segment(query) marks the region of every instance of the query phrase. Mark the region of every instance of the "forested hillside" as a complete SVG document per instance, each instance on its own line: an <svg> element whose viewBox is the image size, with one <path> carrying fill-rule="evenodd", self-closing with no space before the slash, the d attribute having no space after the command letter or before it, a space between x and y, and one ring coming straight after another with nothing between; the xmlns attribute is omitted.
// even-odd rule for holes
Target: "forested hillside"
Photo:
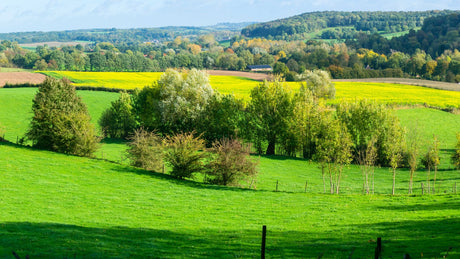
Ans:
<svg viewBox="0 0 460 259"><path fill-rule="evenodd" d="M424 19L428 17L449 14L456 11L445 10L442 11L404 12L340 12L332 11L307 13L287 18L264 23L252 24L242 30L242 35L249 37L260 37L289 40L302 39L307 39L312 37L307 34L330 28L331 30L326 30L321 33L321 38L332 39L352 39L357 32L382 33L393 33L405 31L422 26Z"/></svg>
<svg viewBox="0 0 460 259"><path fill-rule="evenodd" d="M153 41L159 41L172 40L179 36L193 38L206 34L213 34L219 40L228 39L239 33L241 29L252 23L247 22L243 23L221 23L213 26L195 27L173 27L147 28L125 29L97 29L75 30L47 32L30 32L0 33L0 40L6 40L20 43L30 43L56 41L60 42L73 41L107 42L118 43L146 42Z"/></svg>

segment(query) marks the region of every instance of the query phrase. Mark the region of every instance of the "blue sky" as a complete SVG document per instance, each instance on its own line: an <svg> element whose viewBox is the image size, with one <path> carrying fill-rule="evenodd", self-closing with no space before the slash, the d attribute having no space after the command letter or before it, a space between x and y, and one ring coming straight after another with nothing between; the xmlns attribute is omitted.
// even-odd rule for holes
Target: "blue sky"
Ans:
<svg viewBox="0 0 460 259"><path fill-rule="evenodd" d="M0 0L0 32L35 31L46 31L97 28L132 28L188 25L193 26L213 25L222 22L240 22L253 21L262 22L287 17L306 12L330 10L337 11L410 11L442 9L460 10L460 0L414 0L410 1L400 0L373 1L359 0L245 0L92 0Z"/></svg>

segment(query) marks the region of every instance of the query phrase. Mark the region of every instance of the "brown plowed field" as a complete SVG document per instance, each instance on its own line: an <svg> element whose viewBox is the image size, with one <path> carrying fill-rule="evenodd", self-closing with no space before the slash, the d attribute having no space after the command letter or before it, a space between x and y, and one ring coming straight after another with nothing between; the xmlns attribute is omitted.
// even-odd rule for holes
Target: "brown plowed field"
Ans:
<svg viewBox="0 0 460 259"><path fill-rule="evenodd" d="M460 91L460 84L454 83L443 82L427 80L417 79L394 78L367 78L363 79L336 79L332 81L337 82L363 82L386 83L390 83L421 86L432 88L453 91Z"/></svg>
<svg viewBox="0 0 460 259"><path fill-rule="evenodd" d="M257 73L247 72L235 71L215 70L206 70L207 73L211 75L215 75L232 76L244 77L260 81L262 81L266 79L269 80L271 77L272 76L264 73Z"/></svg>
<svg viewBox="0 0 460 259"><path fill-rule="evenodd" d="M0 75L0 87L3 87L6 83L13 84L20 84L25 83L38 84L42 83L45 80L46 76L42 74L37 73L23 72L1 72Z"/></svg>

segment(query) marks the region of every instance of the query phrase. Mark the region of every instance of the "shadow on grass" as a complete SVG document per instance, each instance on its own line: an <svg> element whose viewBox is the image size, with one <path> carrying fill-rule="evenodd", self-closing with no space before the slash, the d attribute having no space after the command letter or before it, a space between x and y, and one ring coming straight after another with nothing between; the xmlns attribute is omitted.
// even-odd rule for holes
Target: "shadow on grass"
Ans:
<svg viewBox="0 0 460 259"><path fill-rule="evenodd" d="M225 186L215 185L197 182L192 180L182 179L178 179L168 174L159 173L142 169L131 167L119 165L112 168L113 171L117 171L121 173L131 173L135 174L148 176L159 180L163 180L168 181L177 185L185 186L187 187L204 189L219 190L233 191L240 192L255 192L256 190L244 188ZM265 192L263 191L256 191L259 192Z"/></svg>
<svg viewBox="0 0 460 259"><path fill-rule="evenodd" d="M457 200L455 195L449 196L445 195L447 196L443 196L444 198L447 197L454 197L446 202L442 202L430 204L425 204L403 205L399 206L397 205L385 206L381 206L377 207L378 209L389 210L402 211L400 212L407 211L433 211L452 210L456 210L460 211L460 201ZM460 225L458 225L458 229L460 232ZM460 220L460 215L459 218Z"/></svg>
<svg viewBox="0 0 460 259"><path fill-rule="evenodd" d="M0 258L11 257L11 250L22 256L53 258L154 258L188 258L192 257L207 258L255 258L260 256L261 229L250 229L220 230L216 228L208 229L179 229L169 228L168 230L140 228L114 227L101 228L49 223L7 222L0 224ZM268 225L266 256L273 258L317 258L320 254L325 258L346 258L353 254L353 258L373 258L376 237L382 237L385 257L402 258L406 252L417 258L422 252L425 258L442 257L451 246L451 258L458 258L460 241L458 233L460 219L438 219L417 221L385 222L377 224L359 224L346 226L347 231L335 228L315 230L313 226L310 231L288 231L272 230Z"/></svg>

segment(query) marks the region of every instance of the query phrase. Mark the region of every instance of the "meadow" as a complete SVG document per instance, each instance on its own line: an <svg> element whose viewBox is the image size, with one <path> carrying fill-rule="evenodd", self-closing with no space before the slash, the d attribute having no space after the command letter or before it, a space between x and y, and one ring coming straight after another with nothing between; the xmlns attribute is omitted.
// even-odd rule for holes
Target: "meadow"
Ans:
<svg viewBox="0 0 460 259"><path fill-rule="evenodd" d="M10 257L13 250L21 256L41 257L104 258L150 257L159 258L251 258L260 256L260 238L262 225L267 225L267 257L272 258L316 258L321 255L325 258L368 258L373 257L376 237L383 237L384 257L402 257L405 253L424 258L440 258L448 252L452 258L460 257L458 232L460 223L458 195L449 194L437 195L330 195L307 192L277 192L262 189L254 190L207 185L191 181L179 181L163 175L105 161L63 155L45 151L39 151L0 142L0 156L9 158L0 160L2 186L0 193L0 257ZM292 165L292 159L264 158L261 163L279 169L260 173L276 176L298 173ZM302 169L308 177L318 178L318 169L307 164Z"/></svg>
<svg viewBox="0 0 460 259"><path fill-rule="evenodd" d="M335 82L336 92L336 100L331 102L337 103L343 100L352 100L358 98L356 97L374 99L384 103L400 105L424 105L444 108L449 107L460 107L460 92L449 91L434 89L418 86L401 84L389 83L355 82ZM85 86L130 89L140 88L152 84L159 79L161 73L157 72L128 72L124 73L114 72L74 72L64 71L54 72L43 72L41 73L58 78L66 77L72 81L75 86ZM261 82L243 77L210 75L210 82L213 88L223 94L233 94L237 97L242 99L249 100L250 91ZM298 89L301 85L297 82L288 82L289 86L294 90Z"/></svg>
<svg viewBox="0 0 460 259"><path fill-rule="evenodd" d="M249 183L243 182L241 188L202 184L199 177L193 181L179 181L168 176L131 167L126 157L126 142L109 138L103 140L94 160L32 149L10 143L0 143L0 234L0 258L11 257L11 251L17 252L21 257L102 258L146 257L161 258L251 258L260 256L261 225L267 225L267 258L276 258L364 258L373 257L377 237L383 237L383 257L402 258L406 252L414 257L439 258L449 254L448 258L460 258L460 202L453 186L460 180L459 171L453 169L449 159L455 144L455 135L460 129L460 115L429 108L400 108L395 111L405 127L417 126L421 136L422 152L426 151L433 134L437 134L441 147L441 162L435 194L422 195L421 184L426 182L426 171L420 168L415 175L414 195L407 195L409 177L407 169L398 169L396 196L391 196L391 174L388 168L375 168L375 195L362 195L362 176L358 166L352 165L345 169L340 196L324 194L320 170L317 163L296 158L277 156L254 156L259 162L259 174L254 189L248 189ZM32 100L37 88L18 88L14 89L0 89L0 122L5 130L5 138L13 142L24 134L30 121ZM90 91L78 91L89 110L95 125L103 110L119 97L117 93ZM430 90L438 105L447 106L440 90L407 86L416 96L422 96L419 90ZM247 79L243 78L237 83L230 77L215 77L222 81L221 88L240 85L243 96ZM372 97L382 100L395 93L385 91L376 84ZM366 87L352 95L354 86L350 84L340 97L352 99L364 92ZM406 86L385 84L395 91ZM215 87L217 80L211 77L211 84Z"/></svg>

